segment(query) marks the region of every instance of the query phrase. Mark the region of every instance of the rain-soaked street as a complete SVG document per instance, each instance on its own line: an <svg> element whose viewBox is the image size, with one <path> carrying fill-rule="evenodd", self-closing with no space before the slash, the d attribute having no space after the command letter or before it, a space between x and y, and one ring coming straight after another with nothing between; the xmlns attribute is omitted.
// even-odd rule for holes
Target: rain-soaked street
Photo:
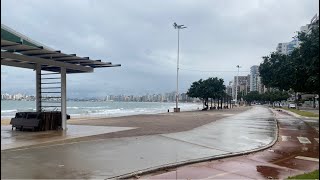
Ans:
<svg viewBox="0 0 320 180"><path fill-rule="evenodd" d="M227 156L256 150L270 146L275 142L277 133L277 124L271 111L263 106L256 106L249 110L239 114L221 119L209 124L188 131L175 133L155 135L106 139L102 139L65 143L54 144L43 146L1 151L1 170L2 168L1 178L110 178L141 171L154 169L160 167L198 160L203 160L211 158ZM302 131L306 127L301 124L300 129L296 130L300 136L305 136L306 132ZM305 144L305 151L315 149L313 141L312 144ZM287 155L279 154L279 157L272 157L273 162ZM289 132L293 131L291 125L292 124L288 124ZM292 152L302 150L293 148ZM280 128L280 132L287 130ZM277 151L277 144L273 149ZM231 169L235 170L235 167L230 166ZM293 140L294 135L290 134ZM290 120L284 120L289 123ZM269 156L268 152L265 156Z"/></svg>
<svg viewBox="0 0 320 180"><path fill-rule="evenodd" d="M319 168L319 120L299 119L282 112L274 111L279 124L279 137L277 143L269 149L246 155L199 163L172 169L168 169L165 171L159 171L155 173L142 176L141 179L286 179L287 177L310 172Z"/></svg>

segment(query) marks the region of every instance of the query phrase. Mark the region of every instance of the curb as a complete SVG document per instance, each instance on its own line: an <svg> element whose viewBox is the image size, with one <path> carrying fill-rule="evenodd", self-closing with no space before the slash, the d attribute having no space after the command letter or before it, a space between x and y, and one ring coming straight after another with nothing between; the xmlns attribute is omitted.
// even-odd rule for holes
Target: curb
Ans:
<svg viewBox="0 0 320 180"><path fill-rule="evenodd" d="M224 158L234 157L235 156L246 155L255 152L261 151L269 148L273 146L278 140L279 132L278 128L279 128L278 122L275 116L275 112L269 108L268 108L273 114L274 116L273 121L274 119L276 125L275 132L275 137L273 141L267 145L266 146L253 149L245 151L242 151L234 153L229 153L220 155L212 156L201 158L188 160L175 163L171 163L163 165L153 167L141 170L136 171L129 173L117 176L111 177L105 179L124 179L135 178L135 177L147 174L154 172L171 168L174 168L190 164L208 161L212 160L216 160Z"/></svg>

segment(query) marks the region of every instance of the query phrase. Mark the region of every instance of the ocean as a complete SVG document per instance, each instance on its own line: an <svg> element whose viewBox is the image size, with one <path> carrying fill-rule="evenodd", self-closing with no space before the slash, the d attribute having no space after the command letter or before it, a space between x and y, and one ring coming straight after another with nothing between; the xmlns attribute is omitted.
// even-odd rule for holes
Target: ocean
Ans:
<svg viewBox="0 0 320 180"><path fill-rule="evenodd" d="M93 117L112 117L133 115L142 114L152 114L165 113L169 109L171 113L175 107L175 103L163 102L123 102L105 101L101 102L83 101L67 101L67 112L72 118ZM14 117L16 112L31 111L35 111L35 101L21 101L5 100L1 100L1 119L6 119ZM196 103L179 103L180 111L188 111L192 110L201 109L203 105Z"/></svg>

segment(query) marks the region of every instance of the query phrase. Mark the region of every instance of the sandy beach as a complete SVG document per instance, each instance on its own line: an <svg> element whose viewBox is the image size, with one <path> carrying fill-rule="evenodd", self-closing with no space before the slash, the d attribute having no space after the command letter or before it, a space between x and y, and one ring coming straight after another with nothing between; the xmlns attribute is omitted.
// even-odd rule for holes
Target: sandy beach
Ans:
<svg viewBox="0 0 320 180"><path fill-rule="evenodd" d="M108 126L123 127L135 127L135 129L130 130L111 133L102 134L93 136L85 137L87 139L117 138L122 137L127 137L159 134L186 131L212 122L225 117L240 113L251 108L249 107L240 107L236 108L219 110L199 111L192 111L176 113L149 114L140 115L136 115L117 117L99 118L95 117L77 118L72 118L66 122L69 124L78 125ZM10 125L10 119L1 119L1 125Z"/></svg>
<svg viewBox="0 0 320 180"><path fill-rule="evenodd" d="M207 124L222 118L243 112L251 108L252 107L239 107L241 108L226 109L222 110L200 111L194 111L175 113L168 113L149 115L138 115L119 117L108 118L92 119L88 120L82 119L72 119L68 120L68 124L84 125L105 126L130 127L136 127L136 129L105 134L98 135L87 137L88 138L96 138L100 139L105 138L112 138L127 137L147 135L151 135L169 133L185 131Z"/></svg>

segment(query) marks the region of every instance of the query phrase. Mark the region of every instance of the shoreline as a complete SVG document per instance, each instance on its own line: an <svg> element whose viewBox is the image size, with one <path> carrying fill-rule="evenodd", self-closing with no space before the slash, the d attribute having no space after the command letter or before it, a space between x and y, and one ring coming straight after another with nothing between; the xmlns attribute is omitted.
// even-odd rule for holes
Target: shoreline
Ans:
<svg viewBox="0 0 320 180"><path fill-rule="evenodd" d="M173 113L173 105L169 107L164 107L166 108L161 107L157 108L149 106L132 108L132 109L125 107L121 108L116 106L115 109L111 109L107 108L102 110L100 106L95 107L97 105L92 105L80 106L76 104L70 104L67 108L67 112L71 117L71 119L95 119L106 118L123 117L136 115L151 114L157 114L168 113L167 110ZM1 119L1 125L9 125L10 121L15 115L16 111L17 112L29 111L27 110L23 110L18 108L11 110L1 110L3 111ZM180 112L194 111L201 110L202 104L197 103L185 102L180 104L188 104L190 105L179 107L183 110ZM166 104L172 102L141 102L144 103L161 103ZM6 111L12 111L10 114L6 113ZM135 102L124 102L127 103L137 103ZM125 103L123 102L115 102L118 103ZM35 109L31 110L35 112Z"/></svg>
<svg viewBox="0 0 320 180"><path fill-rule="evenodd" d="M153 113L135 114L131 115L115 116L87 116L71 117L68 121L67 119L67 124L75 124L96 125L95 121L102 121L106 122L106 120L114 121L115 120L120 121L118 122L128 119L138 119L143 117L158 116L165 116L176 115L188 113L210 113L214 114L222 112L235 110L237 111L241 109L248 109L251 107L234 107L236 108L217 110L210 110L204 111L200 110L202 109L181 111L180 113L176 113L172 111L168 112ZM1 125L10 125L11 118L3 118L5 119L1 119Z"/></svg>
<svg viewBox="0 0 320 180"><path fill-rule="evenodd" d="M87 115L73 116L72 114L70 115L71 117L67 122L68 124L68 122L76 120L77 121L90 120L105 119L121 117L139 116L142 115L159 115L163 114L174 113L172 109L170 112L148 112L144 113L130 114L125 114L105 116L101 115L100 116L96 115ZM5 117L6 118L1 118L1 125L10 125L11 118ZM180 112L196 112L201 111L200 107L199 109L190 109Z"/></svg>
<svg viewBox="0 0 320 180"><path fill-rule="evenodd" d="M71 117L68 121L67 119L67 123L71 121L80 121L91 120L104 119L108 119L122 117L138 116L149 115L159 115L171 113L175 113L171 111L172 112L162 112L156 113L158 112L153 113L149 113L133 114L122 115L110 116L92 116L88 115L80 116L74 116L70 115ZM4 118L2 119L1 120L1 125L10 125L11 118ZM185 111L180 111L183 112L193 112L202 111L200 110L189 110Z"/></svg>
<svg viewBox="0 0 320 180"><path fill-rule="evenodd" d="M115 127L120 128L131 128L123 131L109 132L99 133L99 134L80 137L70 138L72 139L66 139L62 141L48 142L40 143L42 144L38 146L48 145L52 145L58 143L72 143L76 142L106 139L115 138L144 136L164 134L187 131L216 121L222 119L244 112L251 109L253 107L239 107L230 109L202 111L192 111L176 113L148 114L127 116L123 117L102 118L94 119L70 119L67 124L74 127L78 127L83 126L83 127L90 126L94 128L93 126L102 126L96 128L111 128ZM39 145L30 145L30 147L35 147Z"/></svg>

